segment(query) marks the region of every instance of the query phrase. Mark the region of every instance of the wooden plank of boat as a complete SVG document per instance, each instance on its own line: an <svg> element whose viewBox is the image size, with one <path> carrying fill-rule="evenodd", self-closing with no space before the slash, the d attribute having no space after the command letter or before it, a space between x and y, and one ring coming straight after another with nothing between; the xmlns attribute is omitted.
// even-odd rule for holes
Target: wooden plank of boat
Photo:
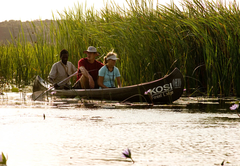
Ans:
<svg viewBox="0 0 240 166"><path fill-rule="evenodd" d="M179 69L175 68L170 74L160 79L153 81L145 83L129 86L119 88L99 89L82 89L60 90L54 90L54 95L62 97L71 98L77 97L89 99L106 100L116 101L143 102L147 102L156 104L159 103L170 103L180 98L183 92L184 84L183 76ZM42 87L34 89L43 89L45 84L43 83L35 83ZM40 78L39 81L43 81Z"/></svg>

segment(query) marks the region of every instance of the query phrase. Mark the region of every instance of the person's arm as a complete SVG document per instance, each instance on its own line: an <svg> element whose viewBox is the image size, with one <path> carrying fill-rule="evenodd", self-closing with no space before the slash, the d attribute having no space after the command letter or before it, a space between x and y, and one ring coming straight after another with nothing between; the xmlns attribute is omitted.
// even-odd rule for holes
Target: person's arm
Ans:
<svg viewBox="0 0 240 166"><path fill-rule="evenodd" d="M84 71L86 71L85 66L84 68L85 64L84 58L83 58L79 60L78 63L78 71L77 80L79 80L79 79L83 74ZM86 74L83 76L88 77Z"/></svg>
<svg viewBox="0 0 240 166"><path fill-rule="evenodd" d="M87 77L91 76L87 70L86 70L84 66L81 66L79 69L82 75L85 75L83 76Z"/></svg>
<svg viewBox="0 0 240 166"><path fill-rule="evenodd" d="M118 86L119 87L117 88L122 87L120 77L116 77Z"/></svg>
<svg viewBox="0 0 240 166"><path fill-rule="evenodd" d="M99 76L98 79L98 83L99 87L104 88L109 88L103 84L104 77L103 76Z"/></svg>
<svg viewBox="0 0 240 166"><path fill-rule="evenodd" d="M98 72L98 83L99 87L104 88L109 88L103 84L104 80L104 77L106 72L106 68L104 65Z"/></svg>
<svg viewBox="0 0 240 166"><path fill-rule="evenodd" d="M77 69L71 62L72 68L72 73L74 73L78 70Z"/></svg>
<svg viewBox="0 0 240 166"><path fill-rule="evenodd" d="M80 68L79 70L80 66L80 59L78 62L78 65L77 72L78 70L77 79L78 81L80 77Z"/></svg>
<svg viewBox="0 0 240 166"><path fill-rule="evenodd" d="M50 83L54 83L54 81L57 75L57 69L56 64L53 64L53 65L50 72L48 78L48 80Z"/></svg>
<svg viewBox="0 0 240 166"><path fill-rule="evenodd" d="M92 77L89 73L85 67L85 63L84 59L80 59L78 63L78 71L79 75L80 73L84 76L88 78L91 77Z"/></svg>
<svg viewBox="0 0 240 166"><path fill-rule="evenodd" d="M116 67L115 66L116 71L115 69L116 73L116 76L118 88L121 87L122 87L120 77L121 76L118 68Z"/></svg>

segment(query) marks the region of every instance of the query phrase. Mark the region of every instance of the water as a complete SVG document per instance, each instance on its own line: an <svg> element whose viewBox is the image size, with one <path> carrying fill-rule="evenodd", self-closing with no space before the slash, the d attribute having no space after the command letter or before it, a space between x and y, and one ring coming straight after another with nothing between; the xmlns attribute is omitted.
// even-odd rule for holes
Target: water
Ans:
<svg viewBox="0 0 240 166"><path fill-rule="evenodd" d="M122 109L82 108L72 106L68 107L57 107L53 104L31 102L27 97L25 101L18 100L16 96L13 98L9 97L7 102L1 98L0 113L0 151L4 152L8 157L7 166L37 166L96 165L100 166L115 165L120 166L129 165L133 165L130 159L124 159L121 154L124 149L129 148L132 152L132 157L135 162L134 165L141 166L220 166L222 161L225 160L225 166L240 166L240 117L234 112L229 112L228 109L230 104L224 107L221 104L212 102L193 108L190 104L197 103L204 103L196 98L181 98L172 107L166 105L154 107L149 109L138 109L126 108ZM211 110L212 109L217 109L220 111ZM45 121L43 116L45 113Z"/></svg>

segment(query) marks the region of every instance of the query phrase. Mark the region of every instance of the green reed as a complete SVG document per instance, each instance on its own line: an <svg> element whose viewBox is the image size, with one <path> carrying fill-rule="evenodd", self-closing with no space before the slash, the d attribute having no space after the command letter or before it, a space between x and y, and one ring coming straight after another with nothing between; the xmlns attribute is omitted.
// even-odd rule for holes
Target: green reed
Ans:
<svg viewBox="0 0 240 166"><path fill-rule="evenodd" d="M49 23L42 22L38 26L33 23L29 24L28 34L31 40L27 41L23 30L21 30L17 38L13 37L9 44L0 46L1 74L5 79L10 80L19 85L23 82L28 85L33 78L37 74L46 79L53 63L59 60L59 51L64 48L68 50L70 54L69 59L76 67L79 59L86 56L82 53L87 47L91 45L95 46L102 55L114 49L120 59L116 64L119 69L122 76L122 81L124 86L150 81L162 77L171 71L174 67L178 67L184 75L185 79L185 87L188 89L194 88L197 90L205 92L209 95L221 95L223 96L234 95L240 96L240 77L238 73L240 69L238 62L240 58L240 50L239 46L240 42L239 35L240 10L236 3L230 3L227 7L224 3L198 0L191 1L187 0L182 1L182 10L174 4L153 6L153 0L142 0L141 2L129 0L127 8L122 8L113 3L109 3L98 12L93 8L87 9L78 3L74 8L57 13L61 19L54 19Z"/></svg>

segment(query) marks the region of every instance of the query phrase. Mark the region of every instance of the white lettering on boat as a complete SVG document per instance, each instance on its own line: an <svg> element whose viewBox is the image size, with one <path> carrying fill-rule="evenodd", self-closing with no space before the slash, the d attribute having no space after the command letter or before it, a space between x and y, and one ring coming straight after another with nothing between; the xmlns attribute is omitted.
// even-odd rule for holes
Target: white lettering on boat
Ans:
<svg viewBox="0 0 240 166"><path fill-rule="evenodd" d="M171 83L165 84L163 86L159 86L152 88L154 89L150 89L144 94L148 94L153 98L151 99L156 99L167 96L170 96L174 94L173 89L181 88L182 84L182 79L180 78L177 78L173 79Z"/></svg>
<svg viewBox="0 0 240 166"><path fill-rule="evenodd" d="M173 90L172 83L168 83L170 84L165 84L162 86L154 87L153 90L152 88L150 92L152 96L159 93L164 93L165 92L172 91Z"/></svg>
<svg viewBox="0 0 240 166"><path fill-rule="evenodd" d="M173 88L172 83L168 83L170 84L164 84L163 86L159 86L155 87L152 89L150 89L149 94L151 95L152 99L155 99L160 98L165 96L169 96L173 95L174 91L173 93Z"/></svg>
<svg viewBox="0 0 240 166"><path fill-rule="evenodd" d="M165 96L169 96L173 95L174 92L172 90L171 92L161 93L157 95L152 96L152 99L157 99Z"/></svg>

